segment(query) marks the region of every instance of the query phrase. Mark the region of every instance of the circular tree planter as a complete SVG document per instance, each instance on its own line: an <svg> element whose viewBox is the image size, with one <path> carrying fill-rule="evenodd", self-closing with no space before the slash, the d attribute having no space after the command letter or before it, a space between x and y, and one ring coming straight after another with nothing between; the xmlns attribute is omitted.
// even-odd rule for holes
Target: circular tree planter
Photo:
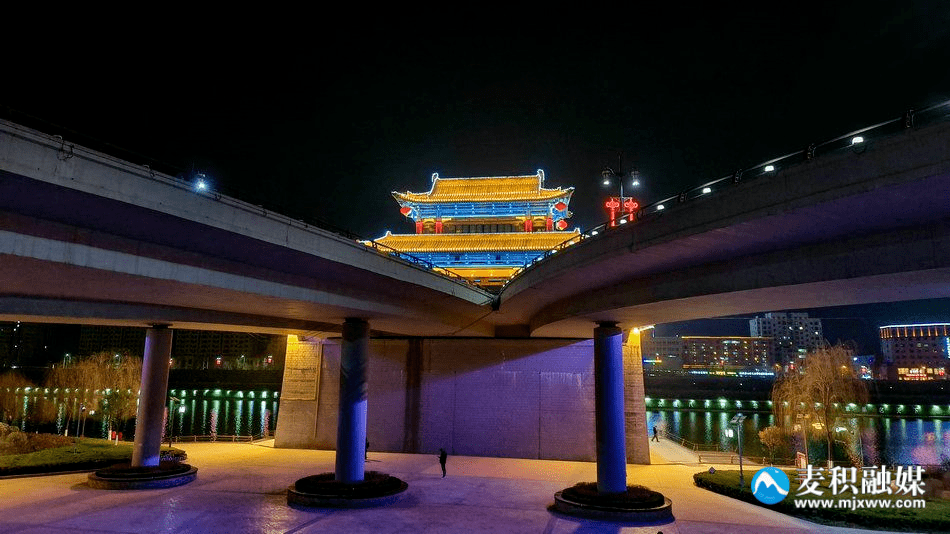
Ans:
<svg viewBox="0 0 950 534"><path fill-rule="evenodd" d="M554 506L555 510L568 515L588 518L617 520L641 523L663 523L673 521L671 500L662 495L643 486L635 485L628 486L626 492L617 494L602 494L598 492L596 482L581 483L556 493Z"/></svg>
<svg viewBox="0 0 950 534"><path fill-rule="evenodd" d="M288 504L306 507L339 508L356 508L380 506L394 503L408 487L407 483L397 478L381 472L371 471L365 473L364 481L356 484L346 484L335 480L335 473L325 473L301 478L288 488L287 498Z"/></svg>
<svg viewBox="0 0 950 534"><path fill-rule="evenodd" d="M195 480L198 469L186 463L172 462L160 462L159 466L141 467L133 467L129 464L120 464L96 471L88 476L88 485L93 488L100 489L126 490L139 489L167 488L183 485Z"/></svg>

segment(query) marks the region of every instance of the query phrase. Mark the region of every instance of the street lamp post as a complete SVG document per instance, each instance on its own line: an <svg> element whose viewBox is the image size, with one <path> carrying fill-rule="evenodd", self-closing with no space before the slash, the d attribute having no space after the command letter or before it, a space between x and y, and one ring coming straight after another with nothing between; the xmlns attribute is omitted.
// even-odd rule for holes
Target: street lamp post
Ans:
<svg viewBox="0 0 950 534"><path fill-rule="evenodd" d="M174 427L174 403L182 402L179 399L173 396L169 396L169 422L168 439L169 449L173 448L172 447L172 443Z"/></svg>
<svg viewBox="0 0 950 534"><path fill-rule="evenodd" d="M613 180L616 180L619 187L620 196L618 200L608 199L606 206L610 211L610 226L616 226L615 217L615 210L628 211L628 216L632 216L633 211L640 206L633 197L625 197L624 192L624 175L621 169L622 159L622 153L618 158L618 168L615 170L609 166L605 166L601 174L603 179L603 186L610 186ZM635 170L630 173L631 183L631 187L639 187L639 171ZM627 218L621 217L621 223L626 222Z"/></svg>
<svg viewBox="0 0 950 534"><path fill-rule="evenodd" d="M80 405L80 413L77 419L77 427L76 429L77 439L82 437L81 431L80 431L82 419L86 409L84 401Z"/></svg>
<svg viewBox="0 0 950 534"><path fill-rule="evenodd" d="M739 464L740 470L740 476L739 483L740 487L744 486L743 459L742 460L743 450L743 439L744 421L747 417L740 413L731 418L730 424L736 428L738 443Z"/></svg>

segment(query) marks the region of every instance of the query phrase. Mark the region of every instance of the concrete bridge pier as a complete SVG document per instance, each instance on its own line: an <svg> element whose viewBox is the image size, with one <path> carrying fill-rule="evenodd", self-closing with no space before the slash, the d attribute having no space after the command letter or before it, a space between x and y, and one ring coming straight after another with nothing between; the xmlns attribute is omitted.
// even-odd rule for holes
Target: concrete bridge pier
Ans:
<svg viewBox="0 0 950 534"><path fill-rule="evenodd" d="M335 473L335 480L350 484L364 481L367 404L367 369L369 334L369 323L363 319L347 318L343 324L341 352L341 363Z"/></svg>
<svg viewBox="0 0 950 534"><path fill-rule="evenodd" d="M167 325L155 325L147 330L146 337L140 393L136 419L136 427L131 467L149 467L159 465L161 444L164 431L164 419L173 332Z"/></svg>
<svg viewBox="0 0 950 534"><path fill-rule="evenodd" d="M622 331L615 322L600 322L594 330L595 420L596 430L597 480L598 491L602 493L621 493L626 491L626 463L624 419L624 387L622 337Z"/></svg>
<svg viewBox="0 0 950 534"><path fill-rule="evenodd" d="M624 348L624 372L626 377L624 397L626 417L625 421L627 452L627 462L646 465L650 464L649 436L652 430L647 426L646 414L644 378L641 344L642 328L633 328L629 333Z"/></svg>

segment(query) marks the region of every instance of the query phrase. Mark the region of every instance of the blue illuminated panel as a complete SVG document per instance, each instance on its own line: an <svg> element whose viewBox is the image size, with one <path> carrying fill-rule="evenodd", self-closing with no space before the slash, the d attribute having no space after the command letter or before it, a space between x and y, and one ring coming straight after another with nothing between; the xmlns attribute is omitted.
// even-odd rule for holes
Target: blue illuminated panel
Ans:
<svg viewBox="0 0 950 534"><path fill-rule="evenodd" d="M505 267L520 267L528 263L540 255L544 251L498 251L494 252L456 252L452 253L438 252L413 252L412 256L442 267L473 267L482 266Z"/></svg>
<svg viewBox="0 0 950 534"><path fill-rule="evenodd" d="M556 210L553 206L561 199L555 199L550 201L541 201L531 202L527 201L507 202L464 202L440 204L428 204L406 203L404 205L412 208L411 217L416 220L422 219L451 218L463 219L468 218L487 218L524 216L528 214L538 216L551 216L556 221L563 219L567 216L567 210Z"/></svg>

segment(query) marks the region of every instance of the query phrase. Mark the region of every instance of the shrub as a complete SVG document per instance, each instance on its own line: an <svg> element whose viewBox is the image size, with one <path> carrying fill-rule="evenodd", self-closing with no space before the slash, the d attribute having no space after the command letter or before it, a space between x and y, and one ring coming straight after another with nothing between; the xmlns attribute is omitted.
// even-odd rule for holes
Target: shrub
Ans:
<svg viewBox="0 0 950 534"><path fill-rule="evenodd" d="M51 448L63 447L73 443L73 439L62 436L50 434L32 434L23 432L16 428L8 425L0 424L0 454L6 455L19 454L25 454Z"/></svg>

